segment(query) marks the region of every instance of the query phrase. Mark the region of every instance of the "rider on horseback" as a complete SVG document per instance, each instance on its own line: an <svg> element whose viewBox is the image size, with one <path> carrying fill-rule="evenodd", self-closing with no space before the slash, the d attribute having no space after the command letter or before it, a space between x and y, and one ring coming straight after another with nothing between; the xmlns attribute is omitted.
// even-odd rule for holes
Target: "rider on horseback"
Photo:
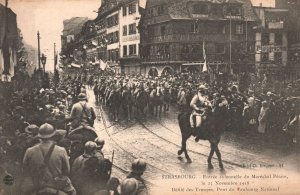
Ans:
<svg viewBox="0 0 300 195"><path fill-rule="evenodd" d="M207 93L207 89L204 85L200 85L198 89L198 93L195 95L191 101L190 105L193 110L191 115L190 118L190 123L191 127L196 129L201 127L201 125L206 118L207 116L207 108L211 108L212 107L211 103L208 98ZM198 133L195 131L195 134L197 134L196 141L199 141Z"/></svg>

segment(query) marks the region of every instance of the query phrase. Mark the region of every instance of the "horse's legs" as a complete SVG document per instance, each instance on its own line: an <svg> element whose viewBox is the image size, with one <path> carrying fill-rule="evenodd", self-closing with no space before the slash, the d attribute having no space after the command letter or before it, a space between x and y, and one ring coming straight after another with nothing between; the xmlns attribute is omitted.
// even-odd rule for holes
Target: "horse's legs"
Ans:
<svg viewBox="0 0 300 195"><path fill-rule="evenodd" d="M178 152L178 155L180 155L184 152L186 158L188 163L191 163L192 162L187 152L186 146L186 142L188 138L187 139L184 135L182 138L181 148Z"/></svg>
<svg viewBox="0 0 300 195"><path fill-rule="evenodd" d="M223 162L222 164L221 154L217 144L216 145L215 150L216 152L217 158L218 156L219 166L221 169L222 171L224 169Z"/></svg>
<svg viewBox="0 0 300 195"><path fill-rule="evenodd" d="M211 162L213 155L215 151L215 147L213 143L210 143L211 147L210 153L208 157L208 169L213 169L213 166Z"/></svg>
<svg viewBox="0 0 300 195"><path fill-rule="evenodd" d="M192 162L188 154L186 147L186 143L187 139L185 139L183 144L182 144L184 152L186 158L188 163L191 163Z"/></svg>

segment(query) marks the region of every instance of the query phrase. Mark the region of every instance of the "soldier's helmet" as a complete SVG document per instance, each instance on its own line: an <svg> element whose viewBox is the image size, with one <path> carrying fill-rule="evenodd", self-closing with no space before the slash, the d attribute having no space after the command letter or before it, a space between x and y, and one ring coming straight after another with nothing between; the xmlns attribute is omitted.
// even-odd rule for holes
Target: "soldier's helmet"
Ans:
<svg viewBox="0 0 300 195"><path fill-rule="evenodd" d="M146 169L146 161L141 159L135 159L133 163L132 162L132 167L131 167L133 172L138 173L143 173Z"/></svg>
<svg viewBox="0 0 300 195"><path fill-rule="evenodd" d="M97 137L94 141L97 145L98 146L103 146L105 144L105 140L101 138Z"/></svg>
<svg viewBox="0 0 300 195"><path fill-rule="evenodd" d="M121 186L121 194L127 195L128 193L128 195L131 194L136 194L136 193L138 189L138 182L137 180L133 178L128 178L130 179L126 179L122 181Z"/></svg>
<svg viewBox="0 0 300 195"><path fill-rule="evenodd" d="M89 141L85 143L84 150L85 154L91 154L96 150L97 146L97 144L96 143L92 141Z"/></svg>

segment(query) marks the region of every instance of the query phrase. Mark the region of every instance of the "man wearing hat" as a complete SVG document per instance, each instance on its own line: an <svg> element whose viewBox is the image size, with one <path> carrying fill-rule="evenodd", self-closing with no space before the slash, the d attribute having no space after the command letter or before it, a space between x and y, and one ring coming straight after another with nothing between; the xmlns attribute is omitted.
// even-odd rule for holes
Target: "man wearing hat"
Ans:
<svg viewBox="0 0 300 195"><path fill-rule="evenodd" d="M88 105L86 96L84 93L80 93L78 96L78 98L79 102L73 105L71 112L72 128L73 129L75 129L81 127L87 128L91 128L93 129L94 120L96 119L96 115L94 109L89 105Z"/></svg>
<svg viewBox="0 0 300 195"><path fill-rule="evenodd" d="M202 123L202 121L205 117L205 109L208 107L212 107L211 102L210 102L206 93L207 89L205 86L206 85L200 85L198 89L198 93L195 95L191 101L190 105L193 110L190 119L191 128L200 127ZM199 141L198 135L196 138L196 141Z"/></svg>
<svg viewBox="0 0 300 195"><path fill-rule="evenodd" d="M23 159L23 169L25 177L30 178L33 184L33 188L27 190L24 194L28 193L30 194L37 190L44 190L48 188L58 191L58 190L65 191L62 189L57 189L57 186L55 182L56 178L61 178L61 176L68 176L70 171L70 167L67 153L65 149L61 147L57 146L53 138L56 134L56 131L52 125L45 123L39 129L38 136L41 142L33 147L27 149ZM75 194L76 192L71 183L69 179L67 181L68 189L65 189L71 194Z"/></svg>

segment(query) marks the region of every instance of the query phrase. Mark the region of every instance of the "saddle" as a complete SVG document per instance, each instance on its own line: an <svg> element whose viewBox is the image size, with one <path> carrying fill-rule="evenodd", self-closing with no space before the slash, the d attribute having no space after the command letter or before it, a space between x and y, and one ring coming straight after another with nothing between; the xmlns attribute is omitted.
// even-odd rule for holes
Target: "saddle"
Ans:
<svg viewBox="0 0 300 195"><path fill-rule="evenodd" d="M193 111L190 116L190 124L191 128L197 128L201 127L201 126L203 122L204 119L205 121L206 117L206 112L203 108L203 110L197 111Z"/></svg>

